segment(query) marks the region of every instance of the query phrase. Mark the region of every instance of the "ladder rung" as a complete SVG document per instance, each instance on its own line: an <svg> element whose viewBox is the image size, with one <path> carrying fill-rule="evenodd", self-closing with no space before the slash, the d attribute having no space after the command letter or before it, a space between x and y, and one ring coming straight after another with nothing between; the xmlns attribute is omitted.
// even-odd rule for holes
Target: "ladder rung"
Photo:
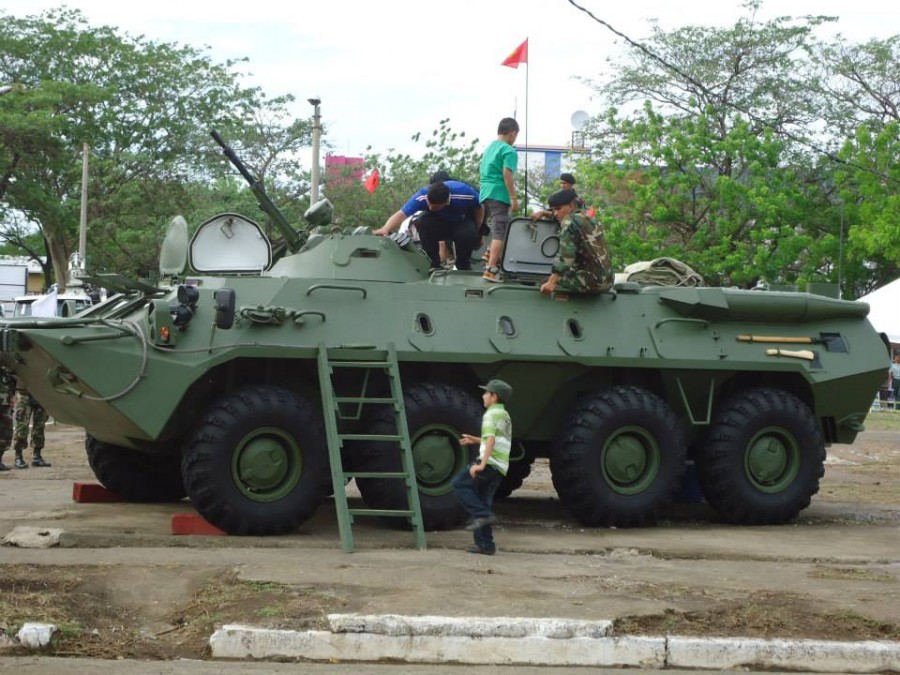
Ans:
<svg viewBox="0 0 900 675"><path fill-rule="evenodd" d="M396 403L396 399L390 398L356 397L335 397L335 403L380 403L385 404L392 403Z"/></svg>
<svg viewBox="0 0 900 675"><path fill-rule="evenodd" d="M408 474L404 472L346 472L343 474L345 478L407 478Z"/></svg>
<svg viewBox="0 0 900 675"><path fill-rule="evenodd" d="M410 517L414 515L413 510L397 510L375 509L351 509L353 508L347 510L351 515L358 516L374 516L397 517Z"/></svg>
<svg viewBox="0 0 900 675"><path fill-rule="evenodd" d="M390 362L382 361L329 361L329 365L333 368L387 368L391 366Z"/></svg>
<svg viewBox="0 0 900 675"><path fill-rule="evenodd" d="M392 441L399 442L403 438L399 435L388 435L366 434L339 434L338 437L342 440L365 441Z"/></svg>

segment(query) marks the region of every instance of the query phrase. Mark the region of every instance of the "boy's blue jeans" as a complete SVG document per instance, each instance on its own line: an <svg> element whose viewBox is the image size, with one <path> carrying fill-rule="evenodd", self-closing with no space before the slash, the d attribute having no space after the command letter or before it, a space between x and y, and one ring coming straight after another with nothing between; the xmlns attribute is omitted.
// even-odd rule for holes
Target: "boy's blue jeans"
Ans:
<svg viewBox="0 0 900 675"><path fill-rule="evenodd" d="M452 484L457 498L472 519L492 517L491 507L494 495L503 477L495 468L489 465L473 479L469 472L470 464L454 478ZM490 524L473 531L474 542L480 549L492 551L496 549Z"/></svg>

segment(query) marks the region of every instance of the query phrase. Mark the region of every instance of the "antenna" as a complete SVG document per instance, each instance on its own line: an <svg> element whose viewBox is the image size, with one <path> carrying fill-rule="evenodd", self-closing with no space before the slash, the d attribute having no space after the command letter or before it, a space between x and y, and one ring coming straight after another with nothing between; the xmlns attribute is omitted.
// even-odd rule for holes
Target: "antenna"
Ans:
<svg viewBox="0 0 900 675"><path fill-rule="evenodd" d="M574 131L581 131L589 119L589 114L583 110L577 110L572 114L570 119L572 127Z"/></svg>
<svg viewBox="0 0 900 675"><path fill-rule="evenodd" d="M572 134L571 143L571 148L584 148L584 137L582 131L590 116L585 110L577 110L572 114L570 119L573 130Z"/></svg>

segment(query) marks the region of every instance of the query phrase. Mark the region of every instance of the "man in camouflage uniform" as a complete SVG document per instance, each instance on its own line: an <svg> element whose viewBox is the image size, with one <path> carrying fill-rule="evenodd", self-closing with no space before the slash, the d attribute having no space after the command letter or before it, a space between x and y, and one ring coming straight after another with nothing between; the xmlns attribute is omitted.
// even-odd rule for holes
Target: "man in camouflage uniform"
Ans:
<svg viewBox="0 0 900 675"><path fill-rule="evenodd" d="M556 291L590 294L602 293L612 287L614 278L603 232L599 225L578 207L578 196L573 189L563 189L551 195L548 202L551 211L561 226L559 234L560 245L550 276L540 287L541 294L550 294Z"/></svg>
<svg viewBox="0 0 900 675"><path fill-rule="evenodd" d="M12 439L13 426L12 413L12 406L14 399L15 383L9 372L0 365L0 471L7 471L11 468L2 462L2 455L8 449Z"/></svg>
<svg viewBox="0 0 900 675"><path fill-rule="evenodd" d="M44 460L41 453L45 443L45 425L48 417L46 411L30 394L21 384L17 387L14 423L14 435L15 467L20 470L29 467L23 456L23 452L28 445L29 423L31 421L31 441L33 452L31 465L35 467L51 467L50 463Z"/></svg>

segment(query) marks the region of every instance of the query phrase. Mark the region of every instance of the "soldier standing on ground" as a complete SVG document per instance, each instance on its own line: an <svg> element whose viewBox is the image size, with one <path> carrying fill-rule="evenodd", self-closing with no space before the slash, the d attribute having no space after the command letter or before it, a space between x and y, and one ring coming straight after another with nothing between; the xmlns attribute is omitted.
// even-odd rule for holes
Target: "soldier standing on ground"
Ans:
<svg viewBox="0 0 900 675"><path fill-rule="evenodd" d="M44 460L41 453L45 443L45 425L48 417L45 410L30 394L30 393L20 385L17 389L14 423L14 435L15 467L20 470L28 467L23 456L23 452L28 445L29 429L29 421L31 425L31 443L33 450L31 465L35 467L50 467L51 463Z"/></svg>
<svg viewBox="0 0 900 675"><path fill-rule="evenodd" d="M13 378L5 368L0 367L0 471L7 471L11 468L2 462L2 457L4 453L9 447L12 440L13 430L12 407L14 400L15 384Z"/></svg>

